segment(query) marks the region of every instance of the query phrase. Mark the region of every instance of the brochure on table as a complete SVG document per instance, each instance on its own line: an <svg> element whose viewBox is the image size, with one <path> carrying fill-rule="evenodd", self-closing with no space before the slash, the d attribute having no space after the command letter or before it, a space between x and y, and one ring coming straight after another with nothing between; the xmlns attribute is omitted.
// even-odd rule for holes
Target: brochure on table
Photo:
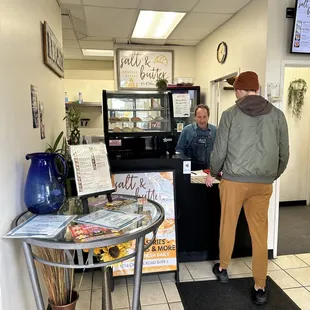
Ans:
<svg viewBox="0 0 310 310"><path fill-rule="evenodd" d="M89 214L76 220L77 223L93 224L94 225L100 226L117 230L121 230L139 220L143 218L143 215L128 213L117 211L112 211L103 209Z"/></svg>
<svg viewBox="0 0 310 310"><path fill-rule="evenodd" d="M70 146L71 154L72 159L74 168L76 185L77 187L78 196L88 195L106 191L114 190L114 187L112 186L109 163L108 161L107 152L105 144L101 143L99 144L94 144L78 145Z"/></svg>
<svg viewBox="0 0 310 310"><path fill-rule="evenodd" d="M163 208L165 212L165 219L159 228L154 242L144 254L143 267L143 273L150 273L172 271L177 271L177 265L176 237L175 226L175 203L174 180L174 171L162 171L164 172L119 173L111 175L116 189L116 193L132 195L149 199L159 203ZM113 276L133 275L134 271L134 258L123 262L113 267ZM145 239L145 242L149 242L153 234L148 234ZM132 242L129 252L133 252L136 244Z"/></svg>
<svg viewBox="0 0 310 310"><path fill-rule="evenodd" d="M71 216L65 215L34 215L4 236L6 238L52 238L56 236L76 217L75 215Z"/></svg>

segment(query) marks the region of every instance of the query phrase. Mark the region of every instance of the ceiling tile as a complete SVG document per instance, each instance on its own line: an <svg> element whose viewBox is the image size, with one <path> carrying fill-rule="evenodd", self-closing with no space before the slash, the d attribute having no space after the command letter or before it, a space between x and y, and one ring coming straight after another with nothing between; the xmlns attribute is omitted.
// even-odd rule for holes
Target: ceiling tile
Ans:
<svg viewBox="0 0 310 310"><path fill-rule="evenodd" d="M148 45L164 45L166 41L165 39L161 40L163 39L155 39L157 40L153 39L130 39L131 43L141 44Z"/></svg>
<svg viewBox="0 0 310 310"><path fill-rule="evenodd" d="M141 0L141 2L139 8L142 9L148 10L167 11L187 12L189 11L193 8L198 1L199 0L156 0L158 1L150 0Z"/></svg>
<svg viewBox="0 0 310 310"><path fill-rule="evenodd" d="M244 6L250 2L251 0L218 0L214 1L199 1L199 2L192 12L203 13L234 13L241 9Z"/></svg>
<svg viewBox="0 0 310 310"><path fill-rule="evenodd" d="M106 8L92 7L86 6L85 9L87 27L89 36L106 36L111 38L116 37L130 37L137 15L137 10L131 9L122 9Z"/></svg>
<svg viewBox="0 0 310 310"><path fill-rule="evenodd" d="M213 31L230 18L233 14L207 14L191 13L185 16L185 17L168 38L168 39L189 40L201 40Z"/></svg>
<svg viewBox="0 0 310 310"><path fill-rule="evenodd" d="M76 4L80 5L81 4L81 0L60 0L60 3L63 4Z"/></svg>
<svg viewBox="0 0 310 310"><path fill-rule="evenodd" d="M94 41L80 40L79 43L80 43L80 47L86 49L113 49L113 45L114 45L113 41Z"/></svg>
<svg viewBox="0 0 310 310"><path fill-rule="evenodd" d="M167 40L166 41L166 45L172 45L189 46L196 46L199 42L199 40L177 40L169 39Z"/></svg>
<svg viewBox="0 0 310 310"><path fill-rule="evenodd" d="M82 5L67 4L63 4L61 5L62 9L62 12L70 11L70 14L74 17L76 17L82 20L84 20L83 7Z"/></svg>
<svg viewBox="0 0 310 310"><path fill-rule="evenodd" d="M76 38L73 30L67 29L63 29L63 40L75 40Z"/></svg>
<svg viewBox="0 0 310 310"><path fill-rule="evenodd" d="M63 15L61 16L62 20L62 28L65 29L73 29L73 28L69 15Z"/></svg>
<svg viewBox="0 0 310 310"><path fill-rule="evenodd" d="M111 40L111 37L103 36L88 36L88 35L82 40L87 41L107 41Z"/></svg>
<svg viewBox="0 0 310 310"><path fill-rule="evenodd" d="M63 47L66 48L80 48L80 47L77 40L63 40Z"/></svg>
<svg viewBox="0 0 310 310"><path fill-rule="evenodd" d="M83 0L84 5L95 6L105 7L116 8L137 8L138 6L139 0Z"/></svg>
<svg viewBox="0 0 310 310"><path fill-rule="evenodd" d="M77 38L78 40L82 40L86 38L87 35L83 33L76 31Z"/></svg>
<svg viewBox="0 0 310 310"><path fill-rule="evenodd" d="M72 17L72 20L74 27L75 30L82 33L86 35L87 34L87 30L86 23L85 21L75 17Z"/></svg>

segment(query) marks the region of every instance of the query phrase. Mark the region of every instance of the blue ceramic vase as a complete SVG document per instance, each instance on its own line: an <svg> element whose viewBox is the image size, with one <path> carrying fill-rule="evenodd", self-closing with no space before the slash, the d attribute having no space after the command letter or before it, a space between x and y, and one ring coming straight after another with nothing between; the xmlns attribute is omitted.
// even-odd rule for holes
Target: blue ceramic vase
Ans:
<svg viewBox="0 0 310 310"><path fill-rule="evenodd" d="M58 211L65 201L65 189L63 183L67 175L67 166L65 158L62 155L53 153L34 153L25 155L27 160L31 159L31 164L28 173L24 193L24 201L29 211L35 214L43 214L52 213ZM58 172L57 164L63 166L62 173Z"/></svg>

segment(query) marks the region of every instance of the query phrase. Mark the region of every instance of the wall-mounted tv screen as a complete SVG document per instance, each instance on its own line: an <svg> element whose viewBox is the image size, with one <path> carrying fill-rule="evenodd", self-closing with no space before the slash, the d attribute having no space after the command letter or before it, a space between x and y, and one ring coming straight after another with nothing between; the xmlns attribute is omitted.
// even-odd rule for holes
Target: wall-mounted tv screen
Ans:
<svg viewBox="0 0 310 310"><path fill-rule="evenodd" d="M291 44L291 50L290 48L291 53L310 54L310 0L296 0L295 15L293 29Z"/></svg>

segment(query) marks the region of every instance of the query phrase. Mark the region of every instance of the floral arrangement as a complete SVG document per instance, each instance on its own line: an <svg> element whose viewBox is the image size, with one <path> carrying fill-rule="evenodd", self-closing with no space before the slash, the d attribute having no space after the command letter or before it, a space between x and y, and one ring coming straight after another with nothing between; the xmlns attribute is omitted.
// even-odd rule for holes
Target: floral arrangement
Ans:
<svg viewBox="0 0 310 310"><path fill-rule="evenodd" d="M94 249L94 256L96 256L98 260L105 262L107 262L122 258L128 255L128 250L131 246L131 241L130 241L119 244ZM84 252L89 252L89 250L85 248Z"/></svg>

